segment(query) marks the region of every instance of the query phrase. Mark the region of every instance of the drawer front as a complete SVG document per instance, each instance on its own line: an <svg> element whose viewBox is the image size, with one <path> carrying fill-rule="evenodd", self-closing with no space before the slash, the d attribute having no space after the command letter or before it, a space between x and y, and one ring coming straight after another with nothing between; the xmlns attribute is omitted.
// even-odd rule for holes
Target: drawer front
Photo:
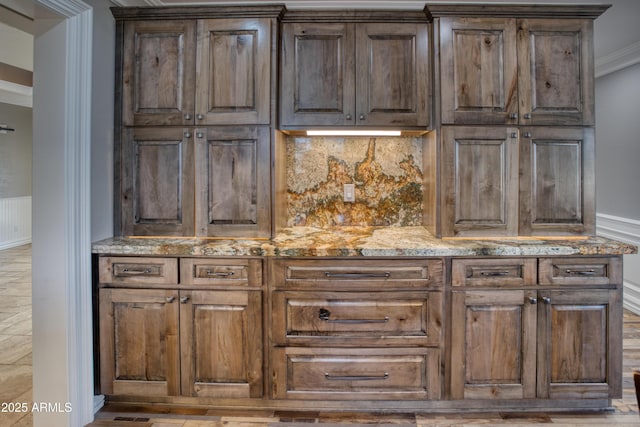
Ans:
<svg viewBox="0 0 640 427"><path fill-rule="evenodd" d="M100 257L99 262L99 279L101 283L110 284L174 284L178 283L178 262L176 258L125 257Z"/></svg>
<svg viewBox="0 0 640 427"><path fill-rule="evenodd" d="M575 257L561 258L541 258L539 261L539 281L541 285L586 285L590 284L597 285L622 284L622 263L620 257Z"/></svg>
<svg viewBox="0 0 640 427"><path fill-rule="evenodd" d="M393 288L418 288L436 286L440 286L442 282L443 269L441 260L327 260L323 259L307 260L296 260L280 259L273 262L273 270L274 284L277 288L324 289L336 289L345 290L360 289L369 290L376 287Z"/></svg>
<svg viewBox="0 0 640 427"><path fill-rule="evenodd" d="M537 272L536 268L537 260L534 258L509 258L505 259L452 259L452 286L467 286L471 287L480 286L498 287L503 286L505 287L535 285L537 281Z"/></svg>
<svg viewBox="0 0 640 427"><path fill-rule="evenodd" d="M274 398L335 400L350 399L380 400L385 399L434 399L440 397L439 354L438 350L417 348L403 349L373 349L369 348L355 349L321 349L293 348L275 348L274 353Z"/></svg>
<svg viewBox="0 0 640 427"><path fill-rule="evenodd" d="M282 292L278 291L273 293L274 309L272 313L273 325L273 337L277 344L289 344L326 345L327 340L346 346L353 345L360 345L365 341L373 345L384 343L388 345L415 345L438 346L441 341L442 307L442 295L440 291L424 292L331 293L325 292Z"/></svg>
<svg viewBox="0 0 640 427"><path fill-rule="evenodd" d="M228 259L184 258L180 260L180 274L181 284L187 285L247 287L248 286L261 286L262 282L262 265L261 260L247 259Z"/></svg>

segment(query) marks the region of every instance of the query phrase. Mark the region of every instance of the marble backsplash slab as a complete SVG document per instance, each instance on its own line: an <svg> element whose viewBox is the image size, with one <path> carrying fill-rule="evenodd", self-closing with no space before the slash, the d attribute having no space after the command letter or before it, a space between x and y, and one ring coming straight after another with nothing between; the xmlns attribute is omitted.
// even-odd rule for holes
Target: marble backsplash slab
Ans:
<svg viewBox="0 0 640 427"><path fill-rule="evenodd" d="M423 184L422 139L418 137L296 137L287 137L287 226L309 226L318 227L341 226L422 226L423 204ZM343 184L355 184L355 203L343 202Z"/></svg>

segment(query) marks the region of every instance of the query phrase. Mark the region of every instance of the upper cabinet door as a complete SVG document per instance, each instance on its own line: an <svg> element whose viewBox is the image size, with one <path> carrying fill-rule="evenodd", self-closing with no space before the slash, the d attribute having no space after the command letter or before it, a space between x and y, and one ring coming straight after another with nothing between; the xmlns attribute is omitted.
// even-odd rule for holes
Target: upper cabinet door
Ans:
<svg viewBox="0 0 640 427"><path fill-rule="evenodd" d="M339 23L334 24L294 23L287 23L283 25L282 50L280 123L283 127L315 125L319 126L356 125L354 69L354 25Z"/></svg>
<svg viewBox="0 0 640 427"><path fill-rule="evenodd" d="M123 122L126 126L157 125L186 125L193 124L194 105L195 61L195 21L145 21L141 22L127 21L124 26L123 65L122 74Z"/></svg>
<svg viewBox="0 0 640 427"><path fill-rule="evenodd" d="M441 112L443 124L518 124L516 31L516 23L514 18L442 18L440 22L441 70Z"/></svg>
<svg viewBox="0 0 640 427"><path fill-rule="evenodd" d="M271 18L260 19L210 19L198 21L196 116L196 125L255 124L270 124L271 54Z"/></svg>
<svg viewBox="0 0 640 427"><path fill-rule="evenodd" d="M595 187L594 132L592 128L548 127L522 128L523 137L520 142L520 218L519 235L595 235Z"/></svg>
<svg viewBox="0 0 640 427"><path fill-rule="evenodd" d="M193 154L194 148L190 130L186 128L148 128L128 128L123 131L122 156L120 160L122 164L121 198L123 233L127 235L157 235L190 236L194 234Z"/></svg>
<svg viewBox="0 0 640 427"><path fill-rule="evenodd" d="M524 19L518 21L518 46L520 123L528 125L594 125L593 62L592 49L593 41L592 20L562 19L564 20Z"/></svg>
<svg viewBox="0 0 640 427"><path fill-rule="evenodd" d="M397 23L371 23L356 25L356 35L357 125L412 127L429 127L429 67L428 28L427 24Z"/></svg>

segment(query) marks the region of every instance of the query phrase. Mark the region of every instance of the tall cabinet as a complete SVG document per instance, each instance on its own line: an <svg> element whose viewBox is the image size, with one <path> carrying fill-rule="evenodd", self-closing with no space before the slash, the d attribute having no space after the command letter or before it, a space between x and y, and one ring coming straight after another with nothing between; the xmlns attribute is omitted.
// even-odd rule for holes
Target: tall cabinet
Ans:
<svg viewBox="0 0 640 427"><path fill-rule="evenodd" d="M441 207L441 236L586 235L595 234L594 132L593 21L607 6L500 6L492 7L473 5L430 5L439 51L440 143L442 154Z"/></svg>
<svg viewBox="0 0 640 427"><path fill-rule="evenodd" d="M277 25L283 6L248 6L241 9L230 7L208 8L113 8L117 23L118 55L116 132L116 184L115 188L116 234L133 235L216 236L269 237L271 232L270 195L270 148L275 114L274 107L277 60Z"/></svg>

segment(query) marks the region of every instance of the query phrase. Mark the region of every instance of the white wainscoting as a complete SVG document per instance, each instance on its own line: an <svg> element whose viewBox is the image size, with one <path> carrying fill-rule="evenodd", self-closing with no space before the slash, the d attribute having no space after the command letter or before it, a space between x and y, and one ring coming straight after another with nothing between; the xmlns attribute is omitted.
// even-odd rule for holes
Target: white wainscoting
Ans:
<svg viewBox="0 0 640 427"><path fill-rule="evenodd" d="M632 219L603 214L597 214L597 234L601 236L629 243L640 246L640 221ZM640 254L624 255L624 294L623 303L624 307L637 314L640 314Z"/></svg>
<svg viewBox="0 0 640 427"><path fill-rule="evenodd" d="M32 235L32 196L23 196L25 197L0 198L0 250L31 243Z"/></svg>

